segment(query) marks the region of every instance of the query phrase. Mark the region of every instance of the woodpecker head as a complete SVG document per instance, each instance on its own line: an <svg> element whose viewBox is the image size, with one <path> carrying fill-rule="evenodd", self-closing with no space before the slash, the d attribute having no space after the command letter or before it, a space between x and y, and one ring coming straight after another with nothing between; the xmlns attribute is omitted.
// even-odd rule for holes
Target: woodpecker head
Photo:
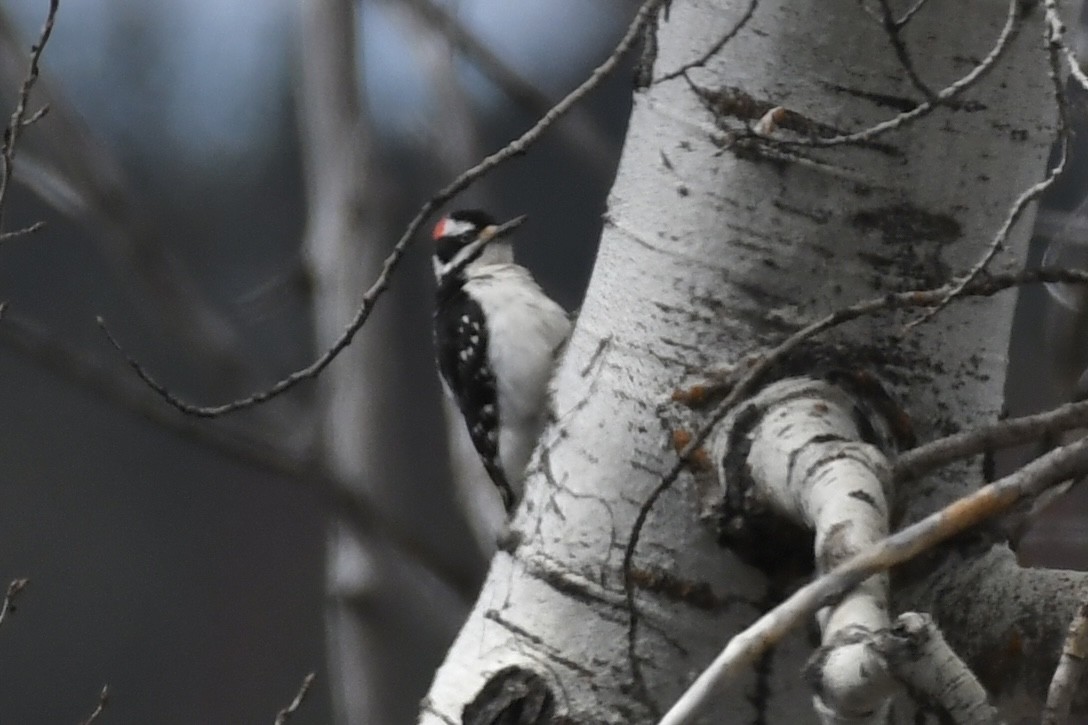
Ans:
<svg viewBox="0 0 1088 725"><path fill-rule="evenodd" d="M440 219L433 229L432 236L435 244L433 258L435 274L439 282L452 275L477 265L512 262L514 254L507 234L524 221L525 217L519 217L498 226L491 216L481 210L457 210Z"/></svg>

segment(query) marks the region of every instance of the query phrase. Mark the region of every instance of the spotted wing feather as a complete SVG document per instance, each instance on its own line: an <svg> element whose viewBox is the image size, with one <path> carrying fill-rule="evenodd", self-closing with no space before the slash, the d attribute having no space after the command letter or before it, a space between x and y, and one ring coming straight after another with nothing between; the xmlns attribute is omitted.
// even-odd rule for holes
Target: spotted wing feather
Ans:
<svg viewBox="0 0 1088 725"><path fill-rule="evenodd" d="M435 334L439 369L461 412L473 444L490 476L499 490L505 508L509 511L514 503L513 491L501 466L499 447L499 416L495 375L489 363L487 329L481 307L458 285L453 289L439 289L440 300L435 317Z"/></svg>

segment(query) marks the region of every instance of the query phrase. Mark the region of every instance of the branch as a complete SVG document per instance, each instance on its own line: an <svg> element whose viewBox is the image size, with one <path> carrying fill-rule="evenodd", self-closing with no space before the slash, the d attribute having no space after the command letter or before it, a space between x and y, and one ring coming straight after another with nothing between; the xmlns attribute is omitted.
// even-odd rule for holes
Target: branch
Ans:
<svg viewBox="0 0 1088 725"><path fill-rule="evenodd" d="M15 611L14 603L19 594L25 589L29 582L29 579L23 578L18 578L11 581L8 586L0 608L0 625L2 625L9 614Z"/></svg>
<svg viewBox="0 0 1088 725"><path fill-rule="evenodd" d="M1044 7L1050 42L1061 51L1065 58L1072 78L1084 89L1088 91L1088 77L1083 70L1075 53L1065 42L1064 35L1066 27L1059 10L1056 0L1045 0Z"/></svg>
<svg viewBox="0 0 1088 725"><path fill-rule="evenodd" d="M1003 420L938 439L901 453L893 463L893 475L896 482L920 478L931 471L954 461L998 449L1011 447L1080 427L1088 427L1088 400L1065 404L1052 410L1037 414Z"/></svg>
<svg viewBox="0 0 1088 725"><path fill-rule="evenodd" d="M1009 234L1029 205L1044 193L1064 171L1068 160L1070 141L1070 129L1067 114L1067 102L1060 75L1059 51L1063 46L1059 35L1055 35L1054 25L1049 22L1046 26L1046 38L1050 68L1050 78L1054 88L1055 102L1058 109L1058 125L1057 132L1060 143L1059 160L1044 179L1024 190L1013 203L1004 222L998 230L985 252L966 274L956 282L945 298L919 318L908 324L908 328L921 323L935 316L984 272L997 254L1005 248Z"/></svg>
<svg viewBox="0 0 1088 725"><path fill-rule="evenodd" d="M0 229L2 229L4 207L10 182L14 171L14 160L17 144L23 129L43 116L46 111L46 106L36 112L28 119L26 115L30 94L39 76L39 64L42 53L51 35L57 10L59 5L59 0L50 0L50 7L36 43L32 46L29 66L19 92L16 106L5 129L3 144L0 150Z"/></svg>
<svg viewBox="0 0 1088 725"><path fill-rule="evenodd" d="M880 414L867 415L868 402L832 384L809 378L791 378L775 382L746 403L742 413L717 430L710 456L717 470L725 517L745 517L752 509L771 510L815 535L814 554L818 573L823 573L886 538L889 530L891 468L885 450L892 450L892 434ZM820 651L820 666L811 669L823 722L883 723L891 701L890 679L865 643L872 634L889 628L890 594L888 576L880 575L867 579L835 605L820 612L818 617L824 645ZM874 431L874 442L863 441L858 416Z"/></svg>
<svg viewBox="0 0 1088 725"><path fill-rule="evenodd" d="M1006 477L984 487L888 537L867 551L857 555L800 589L745 630L732 638L726 647L660 721L660 725L676 725L692 722L697 712L716 695L720 695L722 688L819 608L836 602L869 577L909 560L955 535L1004 512L1016 503L1084 472L1088 465L1088 439L1082 439L1070 445L1051 451Z"/></svg>
<svg viewBox="0 0 1088 725"><path fill-rule="evenodd" d="M740 32L753 16L758 4L758 0L750 0L743 14L733 26L725 34L699 57L652 81L653 84L661 83L684 75L692 69L703 66Z"/></svg>
<svg viewBox="0 0 1088 725"><path fill-rule="evenodd" d="M11 177L61 214L90 230L104 260L111 265L117 282L142 303L141 313L178 339L178 344L196 360L203 361L216 372L205 377L215 383L216 394L222 395L261 379L254 374L254 365L245 359L240 338L233 322L209 302L150 223L117 160L111 156L104 141L93 133L50 84L48 70L44 67L32 93L49 105L48 139L22 137L19 147L18 171ZM23 42L17 35L10 19L0 8L0 86L18 87L22 77L11 70L23 64ZM273 411L286 424L298 420L285 410ZM0 242L18 235L19 230L0 234ZM33 114L23 122L24 126L33 118Z"/></svg>
<svg viewBox="0 0 1088 725"><path fill-rule="evenodd" d="M1056 668L1049 689L1041 720L1042 725L1064 725L1068 720L1070 710L1076 692L1082 681L1088 652L1088 599L1080 607L1072 621Z"/></svg>
<svg viewBox="0 0 1088 725"><path fill-rule="evenodd" d="M958 725L992 725L1001 723L997 710L992 705L985 689L967 665L949 645L929 614L906 612L898 617L894 628L875 634L870 644L882 658L892 677L905 687L912 698L928 710L937 710L938 721L954 723Z"/></svg>
<svg viewBox="0 0 1088 725"><path fill-rule="evenodd" d="M643 502L636 516L625 546L622 566L626 603L630 618L628 629L628 651L635 687L639 689L644 701L650 702L636 649L639 618L634 596L636 587L632 576L634 555L647 518L659 498L672 486L717 425L728 416L735 406L751 394L771 370L804 342L824 332L852 320L892 310L930 306L944 297L951 284L932 289L892 293L859 302L831 313L797 331L767 352L745 358L750 365L745 366L739 378L705 386L700 392L700 397L706 397L715 387L726 389L725 396L710 415L706 423L691 437L680 451L674 464L663 474L660 482ZM998 292L1028 284L1056 282L1088 284L1088 271L1055 268L1041 268L1013 274L991 275L968 286L963 296L992 296Z"/></svg>
<svg viewBox="0 0 1088 725"><path fill-rule="evenodd" d="M615 69L623 56L639 38L642 29L666 0L644 0L626 33L606 60L596 67L587 79L554 106L522 135L462 174L424 203L410 222L384 263L377 279L364 295L352 319L338 339L311 364L292 373L268 388L221 405L201 406L186 402L154 379L137 360L127 355L100 318L98 323L113 346L123 354L137 375L165 401L186 414L201 417L215 417L252 407L276 397L304 381L315 378L347 347L369 317L377 300L388 287L392 274L422 225L438 207L504 162L524 153L559 119Z"/></svg>
<svg viewBox="0 0 1088 725"><path fill-rule="evenodd" d="M29 235L37 232L46 227L45 221L38 221L20 229L12 231L0 233L0 243L16 238Z"/></svg>
<svg viewBox="0 0 1088 725"><path fill-rule="evenodd" d="M82 721L80 725L91 725L98 720L108 705L109 701L109 684L103 686L98 699L97 705L88 718Z"/></svg>
<svg viewBox="0 0 1088 725"><path fill-rule="evenodd" d="M209 426L166 409L141 385L127 376L121 378L113 371L53 338L32 323L9 313L0 304L0 340L48 371L120 409L143 419L186 440L257 470L280 476L315 493L323 503L352 525L381 537L410 559L417 561L468 602L475 597L476 580L472 573L450 564L404 527L394 524L365 492L350 490L346 484L316 461L292 452L274 441L254 434L250 429L224 425Z"/></svg>
<svg viewBox="0 0 1088 725"><path fill-rule="evenodd" d="M896 24L897 28L901 28L908 24L915 14L922 9L929 0L917 0L914 5L909 8L900 18L896 20Z"/></svg>
<svg viewBox="0 0 1088 725"><path fill-rule="evenodd" d="M1010 0L1006 22L995 44L985 58L969 72L937 93L932 99L894 117L857 132L824 137L814 137L799 139L782 139L751 132L754 138L772 141L778 144L814 147L829 147L865 143L927 115L941 105L946 104L961 94L977 82L991 70L1016 35L1022 21L1021 0Z"/></svg>
<svg viewBox="0 0 1088 725"><path fill-rule="evenodd" d="M836 710L826 706L824 694L820 689L827 677L826 673L837 652L850 648L858 652L856 666L846 672L866 684L873 696L892 697L898 685L906 691L922 712L936 715L937 721L954 725L992 725L1001 723L996 709L991 705L985 689L966 664L948 644L929 615L907 612L900 615L893 626L873 632L865 631L847 633L838 649L825 646L816 651L804 668L805 679L817 689L816 710L824 722L842 723L887 722L887 708L877 709L844 719Z"/></svg>
<svg viewBox="0 0 1088 725"><path fill-rule="evenodd" d="M543 116L554 103L532 83L512 68L473 33L447 7L432 0L410 0L407 4L413 13L434 31L444 35L452 47L465 56L474 67L490 80L512 100L534 116ZM608 165L611 156L607 149L614 146L588 114L577 111L571 115L567 131L561 137L582 156L592 155L598 166Z"/></svg>
<svg viewBox="0 0 1088 725"><path fill-rule="evenodd" d="M921 78L914 67L912 59L900 33L902 26L894 17L889 0L879 0L882 15L881 23L891 43L901 67L914 87L923 94L927 101L939 103L936 95Z"/></svg>
<svg viewBox="0 0 1088 725"><path fill-rule="evenodd" d="M275 725L285 725L301 706L305 700L315 679L315 673L310 671L303 679L300 687L294 698L289 705L278 712L274 722Z"/></svg>

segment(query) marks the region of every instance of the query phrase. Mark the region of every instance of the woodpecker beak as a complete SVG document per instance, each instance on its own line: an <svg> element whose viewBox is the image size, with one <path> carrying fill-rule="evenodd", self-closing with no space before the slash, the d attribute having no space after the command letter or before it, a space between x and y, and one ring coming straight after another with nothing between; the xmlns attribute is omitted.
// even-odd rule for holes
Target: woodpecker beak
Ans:
<svg viewBox="0 0 1088 725"><path fill-rule="evenodd" d="M435 264L436 277L441 280L453 272L464 267L478 257L484 247L493 242L506 236L528 218L524 214L499 225L489 225L481 229L473 240L458 251L454 258L440 267L436 257Z"/></svg>
<svg viewBox="0 0 1088 725"><path fill-rule="evenodd" d="M500 225L490 225L481 230L479 237L480 241L485 244L508 235L512 231L523 223L527 219L527 215L521 215Z"/></svg>

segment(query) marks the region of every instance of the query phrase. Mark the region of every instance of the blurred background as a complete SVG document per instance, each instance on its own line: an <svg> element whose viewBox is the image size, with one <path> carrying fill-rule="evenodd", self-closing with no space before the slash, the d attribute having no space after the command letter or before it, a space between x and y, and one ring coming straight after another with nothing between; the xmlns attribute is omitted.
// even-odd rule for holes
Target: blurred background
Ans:
<svg viewBox="0 0 1088 725"><path fill-rule="evenodd" d="M350 309L418 206L469 164L519 134L609 53L635 10L635 3L573 0L64 0L42 61L43 75L29 106L51 103L50 114L25 131L6 208L5 231L43 220L44 231L0 243L0 416L0 582L29 577L16 613L0 626L0 723L76 722L89 715L105 682L113 692L105 723L270 723L312 669L318 680L296 722L346 722L369 706L369 722L408 723L486 568L486 546L450 481L471 474L452 466L430 340L431 275L426 238L413 247L355 346L371 357L365 366L348 353L329 368L331 382L306 383L269 406L216 421L196 421L174 413L137 382L94 325L101 314L126 347L178 395L198 403L220 403L251 392L310 362L320 348L330 288ZM574 310L586 284L630 105L631 59L534 148L470 189L453 206L484 206L500 218L528 213L518 253L550 293ZM359 251L334 260L357 275L330 281L307 235L314 232L315 145L305 116L339 100L314 94L301 61L340 36L302 18L317 5L348 21L360 149L365 200L358 203ZM1019 414L1071 398L1088 360L1082 302L1041 288L1024 294L1014 338L1010 409ZM1075 258L1088 238L1084 149L1077 148L1078 163L1049 197L1031 256ZM49 3L44 0L0 2L0 100L10 109ZM1084 490L1024 541L1031 562L1085 567ZM386 523L373 540L328 525L352 517L328 488L355 490ZM354 372L374 378L342 427L331 410ZM368 691L377 703L359 707L355 691Z"/></svg>
<svg viewBox="0 0 1088 725"><path fill-rule="evenodd" d="M131 353L183 398L215 404L249 393L310 362L315 355L313 266L303 247L308 211L299 115L312 100L301 93L301 57L323 39L305 35L300 9L313 0L64 0L42 60L42 77L29 105L51 104L50 114L26 131L16 157L16 185L6 202L5 230L45 220L46 230L0 244L0 300L7 301L0 341L0 578L29 577L15 614L0 627L0 723L76 722L91 714L103 683L111 686L108 723L265 723L292 699L305 672L316 669L317 681L297 722L329 722L351 704L335 688L325 644L332 595L326 585L329 505L309 471L323 469L322 391L311 382L264 409L213 422L184 419L143 390L94 324L101 314ZM366 226L383 256L421 204L473 161L517 136L605 57L633 15L634 2L586 3L579 0L360 0L346 5L357 37L352 60L360 96L361 134L368 137ZM440 392L431 356L432 275L425 229L358 341L383 350L382 384L392 392L378 440L368 438L373 494L390 520L465 588L482 579L486 560L452 492ZM627 65L524 157L505 165L453 204L483 206L501 218L528 213L518 252L547 290L572 309L585 288L629 109L632 71ZM381 602L358 614L392 631L389 672L371 677L386 690L372 722L410 722L462 611L438 625L402 622ZM0 98L10 110L49 5L45 0L6 0L0 4ZM357 302L375 272L369 268L345 296Z"/></svg>

